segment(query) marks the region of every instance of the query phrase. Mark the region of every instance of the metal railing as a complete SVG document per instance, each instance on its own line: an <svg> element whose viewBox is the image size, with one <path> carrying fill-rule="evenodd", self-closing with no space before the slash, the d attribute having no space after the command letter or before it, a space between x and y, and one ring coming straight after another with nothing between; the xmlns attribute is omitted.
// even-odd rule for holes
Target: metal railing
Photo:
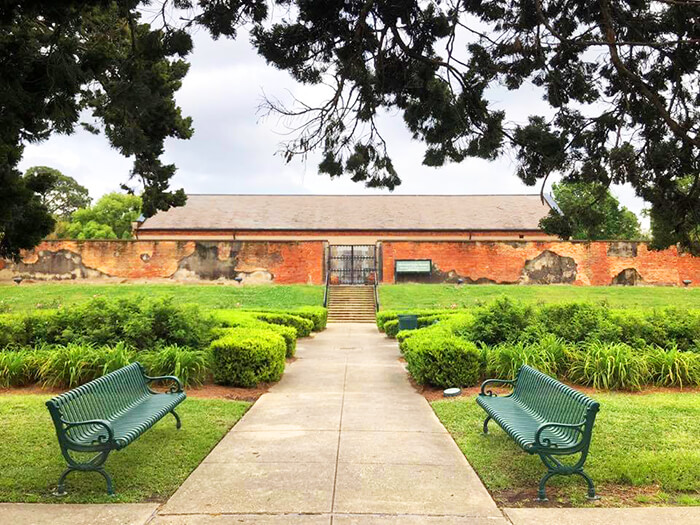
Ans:
<svg viewBox="0 0 700 525"><path fill-rule="evenodd" d="M323 305L325 309L327 306L329 295L330 273L329 269L327 269L326 274L326 280L324 292L324 293Z"/></svg>

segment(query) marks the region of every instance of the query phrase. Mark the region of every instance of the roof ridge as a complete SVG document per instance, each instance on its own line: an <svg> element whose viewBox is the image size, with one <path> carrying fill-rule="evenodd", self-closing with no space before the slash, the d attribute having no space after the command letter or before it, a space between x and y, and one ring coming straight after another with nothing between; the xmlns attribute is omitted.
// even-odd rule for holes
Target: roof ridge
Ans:
<svg viewBox="0 0 700 525"><path fill-rule="evenodd" d="M482 196L505 197L515 196L526 197L540 197L540 193L534 193L530 194L526 193L496 193L474 194L296 194L292 193L278 194L252 193L188 193L187 196L211 196L215 197L238 196L249 196L272 197L282 196L297 197L477 197Z"/></svg>

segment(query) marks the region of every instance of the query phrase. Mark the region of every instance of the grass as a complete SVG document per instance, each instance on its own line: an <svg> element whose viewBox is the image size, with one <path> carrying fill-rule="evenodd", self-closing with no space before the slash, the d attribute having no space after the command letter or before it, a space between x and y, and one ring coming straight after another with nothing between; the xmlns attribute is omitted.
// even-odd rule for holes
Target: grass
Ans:
<svg viewBox="0 0 700 525"><path fill-rule="evenodd" d="M610 506L643 504L700 505L700 450L697 446L697 438L700 433L700 392L635 394L600 393L593 396L601 403L601 410L595 424L591 449L585 468L592 477L602 498L600 504ZM489 425L490 435L484 436L481 430L485 414L471 397L452 401L435 401L432 405L438 417L450 432L469 461L500 505L523 505L534 500L539 479L546 471L539 458L525 453L493 422ZM548 497L556 504L587 506L585 482L580 478L556 476L547 485Z"/></svg>
<svg viewBox="0 0 700 525"><path fill-rule="evenodd" d="M98 474L74 472L69 475L66 482L67 496L58 498L51 494L65 466L48 412L44 404L48 397L43 395L1 395L0 400L0 460L2 471L0 478L0 501L7 502L87 503L165 501L184 481L189 474L248 409L249 403L234 401L207 399L187 399L178 410L184 426L176 431L174 417L166 417L124 450L111 453L105 468L112 475L117 496L107 496L104 479Z"/></svg>
<svg viewBox="0 0 700 525"><path fill-rule="evenodd" d="M685 308L700 308L700 288L654 287L591 287L563 285L464 285L435 284L400 284L396 285L382 285L379 289L381 310L450 308L454 305L461 307L469 307L481 302L487 302L505 295L513 299L533 303L543 303L581 301L599 302L606 301L611 307L626 308L655 308L675 305Z"/></svg>
<svg viewBox="0 0 700 525"><path fill-rule="evenodd" d="M301 285L273 285L243 286L199 284L162 284L158 283L140 284L109 284L39 283L16 285L12 284L0 285L0 313L9 313L25 311L41 308L56 308L60 305L66 305L84 302L95 296L104 295L114 298L142 294L152 298L164 296L173 296L176 303L195 303L207 308L235 308L239 307L256 308L260 307L284 309L310 305L315 306L322 306L324 290L322 286Z"/></svg>

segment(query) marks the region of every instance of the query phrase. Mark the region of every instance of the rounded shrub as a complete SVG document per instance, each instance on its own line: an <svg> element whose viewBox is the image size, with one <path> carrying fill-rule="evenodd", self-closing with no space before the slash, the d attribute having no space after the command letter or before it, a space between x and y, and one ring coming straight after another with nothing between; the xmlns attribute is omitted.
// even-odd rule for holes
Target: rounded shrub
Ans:
<svg viewBox="0 0 700 525"><path fill-rule="evenodd" d="M533 308L523 303L514 301L506 297L502 297L485 306L476 309L470 329L470 337L473 341L490 345L494 345L509 341L514 341L518 339L522 331L533 321Z"/></svg>
<svg viewBox="0 0 700 525"><path fill-rule="evenodd" d="M231 327L242 327L254 329L263 329L272 331L279 334L285 339L286 349L286 357L290 358L295 355L297 338L297 332L295 328L288 326L276 324L272 324L258 319L250 312L231 310L219 310L213 312L213 318L225 328L216 328L212 330L212 335L216 338L223 337Z"/></svg>
<svg viewBox="0 0 700 525"><path fill-rule="evenodd" d="M253 316L257 319L267 323L293 327L297 333L297 337L306 337L310 335L314 326L313 322L300 316L282 313L262 312L253 312Z"/></svg>
<svg viewBox="0 0 700 525"><path fill-rule="evenodd" d="M318 332L322 331L326 328L327 322L327 309L320 306L303 306L288 313L299 316L312 321L313 323L313 331Z"/></svg>
<svg viewBox="0 0 700 525"><path fill-rule="evenodd" d="M388 337L392 338L396 338L399 331L399 323L398 319L394 319L396 320L391 320L384 323L384 331Z"/></svg>
<svg viewBox="0 0 700 525"><path fill-rule="evenodd" d="M431 385L442 388L460 386L473 386L477 383L481 375L482 362L481 353L474 343L456 336L445 330L439 330L423 329L404 341L404 354L409 372L418 383Z"/></svg>
<svg viewBox="0 0 700 525"><path fill-rule="evenodd" d="M210 345L214 379L216 383L249 388L253 387L262 382L276 382L281 378L284 371L286 348L284 340L280 335L270 331L240 328L233 329L224 337L214 340Z"/></svg>

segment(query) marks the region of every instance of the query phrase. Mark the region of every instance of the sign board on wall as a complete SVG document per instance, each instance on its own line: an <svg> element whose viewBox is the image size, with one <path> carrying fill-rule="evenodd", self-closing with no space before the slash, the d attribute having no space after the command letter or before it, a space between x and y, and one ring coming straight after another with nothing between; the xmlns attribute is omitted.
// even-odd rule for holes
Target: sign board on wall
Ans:
<svg viewBox="0 0 700 525"><path fill-rule="evenodd" d="M424 260L395 260L395 273L431 273L432 265L432 261L428 259Z"/></svg>

